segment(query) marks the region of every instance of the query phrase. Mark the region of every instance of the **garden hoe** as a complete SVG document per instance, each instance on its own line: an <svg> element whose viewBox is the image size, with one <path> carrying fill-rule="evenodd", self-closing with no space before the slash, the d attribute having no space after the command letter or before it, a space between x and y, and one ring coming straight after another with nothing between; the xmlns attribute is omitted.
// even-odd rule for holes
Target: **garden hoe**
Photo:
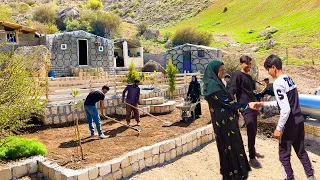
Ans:
<svg viewBox="0 0 320 180"><path fill-rule="evenodd" d="M143 112L152 117L162 122L163 124L163 126L169 126L172 124L170 122L162 120L159 118L143 110L132 105L125 102L124 101L125 104L131 107Z"/></svg>

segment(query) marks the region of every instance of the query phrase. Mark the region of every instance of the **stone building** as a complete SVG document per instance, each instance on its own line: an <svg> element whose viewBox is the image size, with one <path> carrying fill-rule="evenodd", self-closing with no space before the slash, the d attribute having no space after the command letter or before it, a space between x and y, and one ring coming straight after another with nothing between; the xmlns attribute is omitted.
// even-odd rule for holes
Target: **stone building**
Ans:
<svg viewBox="0 0 320 180"><path fill-rule="evenodd" d="M166 52L166 60L171 59L172 59L173 64L178 68L179 72L179 73L183 73L184 71L191 72L196 72L200 71L203 74L206 67L209 62L215 59L221 60L222 56L222 51L219 49L205 46L189 44L185 44L173 48L167 51Z"/></svg>
<svg viewBox="0 0 320 180"><path fill-rule="evenodd" d="M144 64L143 57L143 47L140 46L126 39L122 39L124 38L115 40L114 45L114 52L116 67L119 69L127 69L132 61L134 62L136 68L142 68Z"/></svg>
<svg viewBox="0 0 320 180"><path fill-rule="evenodd" d="M34 28L28 27L13 23L0 21L0 45L1 43L0 50L1 52L5 52L12 51L22 46L33 46L40 45L40 34L38 34Z"/></svg>
<svg viewBox="0 0 320 180"><path fill-rule="evenodd" d="M93 68L102 67L106 71L113 71L114 67L114 45L113 41L81 30L79 31L68 32L46 35L44 39L40 43L45 44L51 53L51 69L55 74L57 76L71 76L71 68Z"/></svg>

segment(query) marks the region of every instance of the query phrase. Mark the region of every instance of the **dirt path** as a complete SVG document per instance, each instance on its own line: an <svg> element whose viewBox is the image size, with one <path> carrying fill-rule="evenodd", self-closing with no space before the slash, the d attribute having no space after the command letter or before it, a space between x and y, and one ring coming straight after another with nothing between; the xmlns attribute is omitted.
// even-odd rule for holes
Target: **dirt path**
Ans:
<svg viewBox="0 0 320 180"><path fill-rule="evenodd" d="M171 164L155 168L132 177L131 180L205 180L209 179L214 180L222 179L219 173L219 159L215 142L213 142L204 147L204 148L189 155L181 158ZM284 180L283 169L278 159L277 149L278 145L274 139L265 138L260 136L257 140L257 150L266 156L265 158L260 160L263 168L259 169L253 169L250 173L249 180L257 179L258 180ZM316 171L316 177L320 178L320 150L319 145L313 144L308 144L308 152L312 162L313 166ZM305 177L303 167L293 151L291 160L295 175L297 180L302 180L306 179ZM243 134L244 141L246 142L246 135Z"/></svg>

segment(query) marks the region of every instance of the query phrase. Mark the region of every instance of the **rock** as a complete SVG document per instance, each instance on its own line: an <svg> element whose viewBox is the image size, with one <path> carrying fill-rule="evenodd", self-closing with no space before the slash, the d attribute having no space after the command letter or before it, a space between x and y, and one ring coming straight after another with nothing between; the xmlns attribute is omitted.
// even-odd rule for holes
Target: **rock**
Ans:
<svg viewBox="0 0 320 180"><path fill-rule="evenodd" d="M33 70L37 72L36 76L43 77L47 77L47 73L49 72L51 64L50 63L50 52L47 48L47 47L43 45L38 45L40 46L23 46L18 48L14 51L14 55L16 56L20 56L26 58L31 58L34 60L35 60L33 64L28 64L28 67L26 68L33 68L35 69Z"/></svg>
<svg viewBox="0 0 320 180"><path fill-rule="evenodd" d="M171 48L172 46L172 41L171 40L167 40L167 42L165 44L165 48Z"/></svg>
<svg viewBox="0 0 320 180"><path fill-rule="evenodd" d="M231 42L233 43L228 43L227 46L230 47L234 47L242 45L238 42Z"/></svg>
<svg viewBox="0 0 320 180"><path fill-rule="evenodd" d="M272 34L277 32L279 30L277 28L273 27L271 28L267 28L259 33L258 37L262 37L268 35L270 32Z"/></svg>
<svg viewBox="0 0 320 180"><path fill-rule="evenodd" d="M247 34L251 34L255 32L255 30L251 29L247 32Z"/></svg>
<svg viewBox="0 0 320 180"><path fill-rule="evenodd" d="M145 31L142 35L143 36L148 40L157 40L160 33L159 34L159 30L151 30L149 29Z"/></svg>
<svg viewBox="0 0 320 180"><path fill-rule="evenodd" d="M142 72L154 72L155 69L158 72L166 73L164 72L166 72L164 68L157 62L152 60L149 60L144 66L142 69Z"/></svg>
<svg viewBox="0 0 320 180"><path fill-rule="evenodd" d="M265 106L267 107L263 107L263 116L261 117L265 118L269 118L272 117L276 115L279 115L280 113L278 106ZM276 99L273 95L272 97L270 97L268 101L276 101Z"/></svg>
<svg viewBox="0 0 320 180"><path fill-rule="evenodd" d="M268 50L274 47L277 43L277 42L271 39L269 40L268 41L266 45L266 50Z"/></svg>
<svg viewBox="0 0 320 180"><path fill-rule="evenodd" d="M64 21L66 18L77 19L77 21L80 17L79 8L75 6L71 6L67 8L60 11L57 15L56 21L57 25L59 28L60 29L65 29L65 25Z"/></svg>
<svg viewBox="0 0 320 180"><path fill-rule="evenodd" d="M248 49L247 52L250 53L256 52L259 51L260 48L258 47L252 47Z"/></svg>
<svg viewBox="0 0 320 180"><path fill-rule="evenodd" d="M136 22L133 18L129 17L128 17L123 20L126 22L132 24L136 24Z"/></svg>
<svg viewBox="0 0 320 180"><path fill-rule="evenodd" d="M264 39L265 40L271 39L272 38L272 34L270 33L268 33Z"/></svg>

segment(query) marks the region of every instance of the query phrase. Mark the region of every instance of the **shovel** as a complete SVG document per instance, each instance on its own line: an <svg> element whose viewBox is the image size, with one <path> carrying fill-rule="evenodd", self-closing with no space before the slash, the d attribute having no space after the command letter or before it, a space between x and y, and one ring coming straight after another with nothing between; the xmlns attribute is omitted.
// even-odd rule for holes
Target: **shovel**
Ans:
<svg viewBox="0 0 320 180"><path fill-rule="evenodd" d="M121 124L136 131L139 133L142 131L139 129L126 124L113 118L106 116L105 115L106 118Z"/></svg>
<svg viewBox="0 0 320 180"><path fill-rule="evenodd" d="M132 105L125 102L124 101L125 104L140 111L145 113L150 116L160 121L165 125L163 126L169 126L171 123L167 121L162 120L159 118L143 110Z"/></svg>

